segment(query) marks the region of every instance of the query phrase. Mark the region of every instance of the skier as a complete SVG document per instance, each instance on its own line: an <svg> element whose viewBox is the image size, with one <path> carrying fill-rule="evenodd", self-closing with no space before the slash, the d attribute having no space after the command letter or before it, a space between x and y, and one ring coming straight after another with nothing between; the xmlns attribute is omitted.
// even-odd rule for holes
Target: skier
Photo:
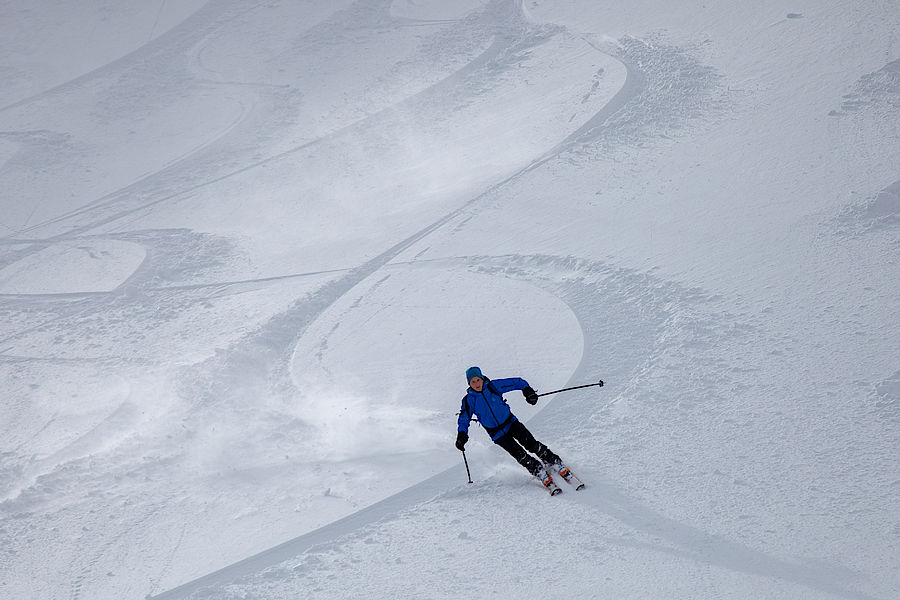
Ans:
<svg viewBox="0 0 900 600"><path fill-rule="evenodd" d="M463 398L458 420L457 450L464 451L468 438L468 430L471 420L476 417L494 442L506 451L540 481L554 495L560 491L546 467L552 467L567 481L571 481L571 471L563 465L561 459L545 445L535 439L531 433L515 416L502 396L506 391L521 390L528 404L535 405L539 396L526 380L519 377L491 380L484 376L479 367L473 366L465 371L469 387ZM529 452L535 454L541 461L536 460Z"/></svg>

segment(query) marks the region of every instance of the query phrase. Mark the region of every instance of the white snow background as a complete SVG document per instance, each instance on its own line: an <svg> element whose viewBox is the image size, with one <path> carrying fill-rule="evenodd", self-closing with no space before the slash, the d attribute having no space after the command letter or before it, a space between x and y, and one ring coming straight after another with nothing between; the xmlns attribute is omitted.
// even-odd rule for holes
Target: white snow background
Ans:
<svg viewBox="0 0 900 600"><path fill-rule="evenodd" d="M444 598L787 599L897 600L900 596L900 11L895 1L779 0L700 2L561 0L160 0L11 0L0 4L0 597L11 600ZM548 396L532 409L516 391L506 396L514 411L588 483L552 498L474 424L468 449L471 486L454 442L465 368L476 363L491 377L523 376L540 392L604 379L607 385Z"/></svg>

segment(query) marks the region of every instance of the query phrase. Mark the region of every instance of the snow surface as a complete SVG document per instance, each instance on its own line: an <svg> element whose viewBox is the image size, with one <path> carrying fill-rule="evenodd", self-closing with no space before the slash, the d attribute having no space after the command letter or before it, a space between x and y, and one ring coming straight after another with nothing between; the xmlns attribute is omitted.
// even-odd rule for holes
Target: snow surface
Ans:
<svg viewBox="0 0 900 600"><path fill-rule="evenodd" d="M133 598L312 599L341 598L892 599L900 598L900 17L895 1L603 2L581 0L84 1L12 1L0 11L0 598L92 600ZM533 409L516 392L507 396L515 412L589 484L552 498L474 425L467 453L473 485L453 445L466 368L474 363L492 377L525 376L540 392L604 379L608 385L546 397Z"/></svg>

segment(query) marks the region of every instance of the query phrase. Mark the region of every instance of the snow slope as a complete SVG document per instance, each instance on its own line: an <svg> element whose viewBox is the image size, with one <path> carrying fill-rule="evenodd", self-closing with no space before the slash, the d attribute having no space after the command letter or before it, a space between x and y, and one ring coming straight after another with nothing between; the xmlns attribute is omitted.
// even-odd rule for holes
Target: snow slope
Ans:
<svg viewBox="0 0 900 600"><path fill-rule="evenodd" d="M458 598L462 596L616 598L747 598L886 600L900 597L900 267L900 46L900 14L890 2L589 2L585 0L400 0L142 2L7 2L0 23L0 288L0 598ZM541 391L604 379L608 385L548 397L532 409L515 392L507 397L517 415L589 483L552 499L475 426L467 453L474 483L470 486L453 442L465 368L474 363L492 377L523 376Z"/></svg>

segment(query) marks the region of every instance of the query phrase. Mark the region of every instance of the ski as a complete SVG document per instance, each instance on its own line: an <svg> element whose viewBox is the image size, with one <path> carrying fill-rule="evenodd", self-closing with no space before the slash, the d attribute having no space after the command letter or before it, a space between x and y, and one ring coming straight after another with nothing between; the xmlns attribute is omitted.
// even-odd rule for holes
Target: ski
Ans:
<svg viewBox="0 0 900 600"><path fill-rule="evenodd" d="M559 474L567 483L575 487L576 491L582 491L586 486L567 466L559 464L561 465L554 465L553 470Z"/></svg>

